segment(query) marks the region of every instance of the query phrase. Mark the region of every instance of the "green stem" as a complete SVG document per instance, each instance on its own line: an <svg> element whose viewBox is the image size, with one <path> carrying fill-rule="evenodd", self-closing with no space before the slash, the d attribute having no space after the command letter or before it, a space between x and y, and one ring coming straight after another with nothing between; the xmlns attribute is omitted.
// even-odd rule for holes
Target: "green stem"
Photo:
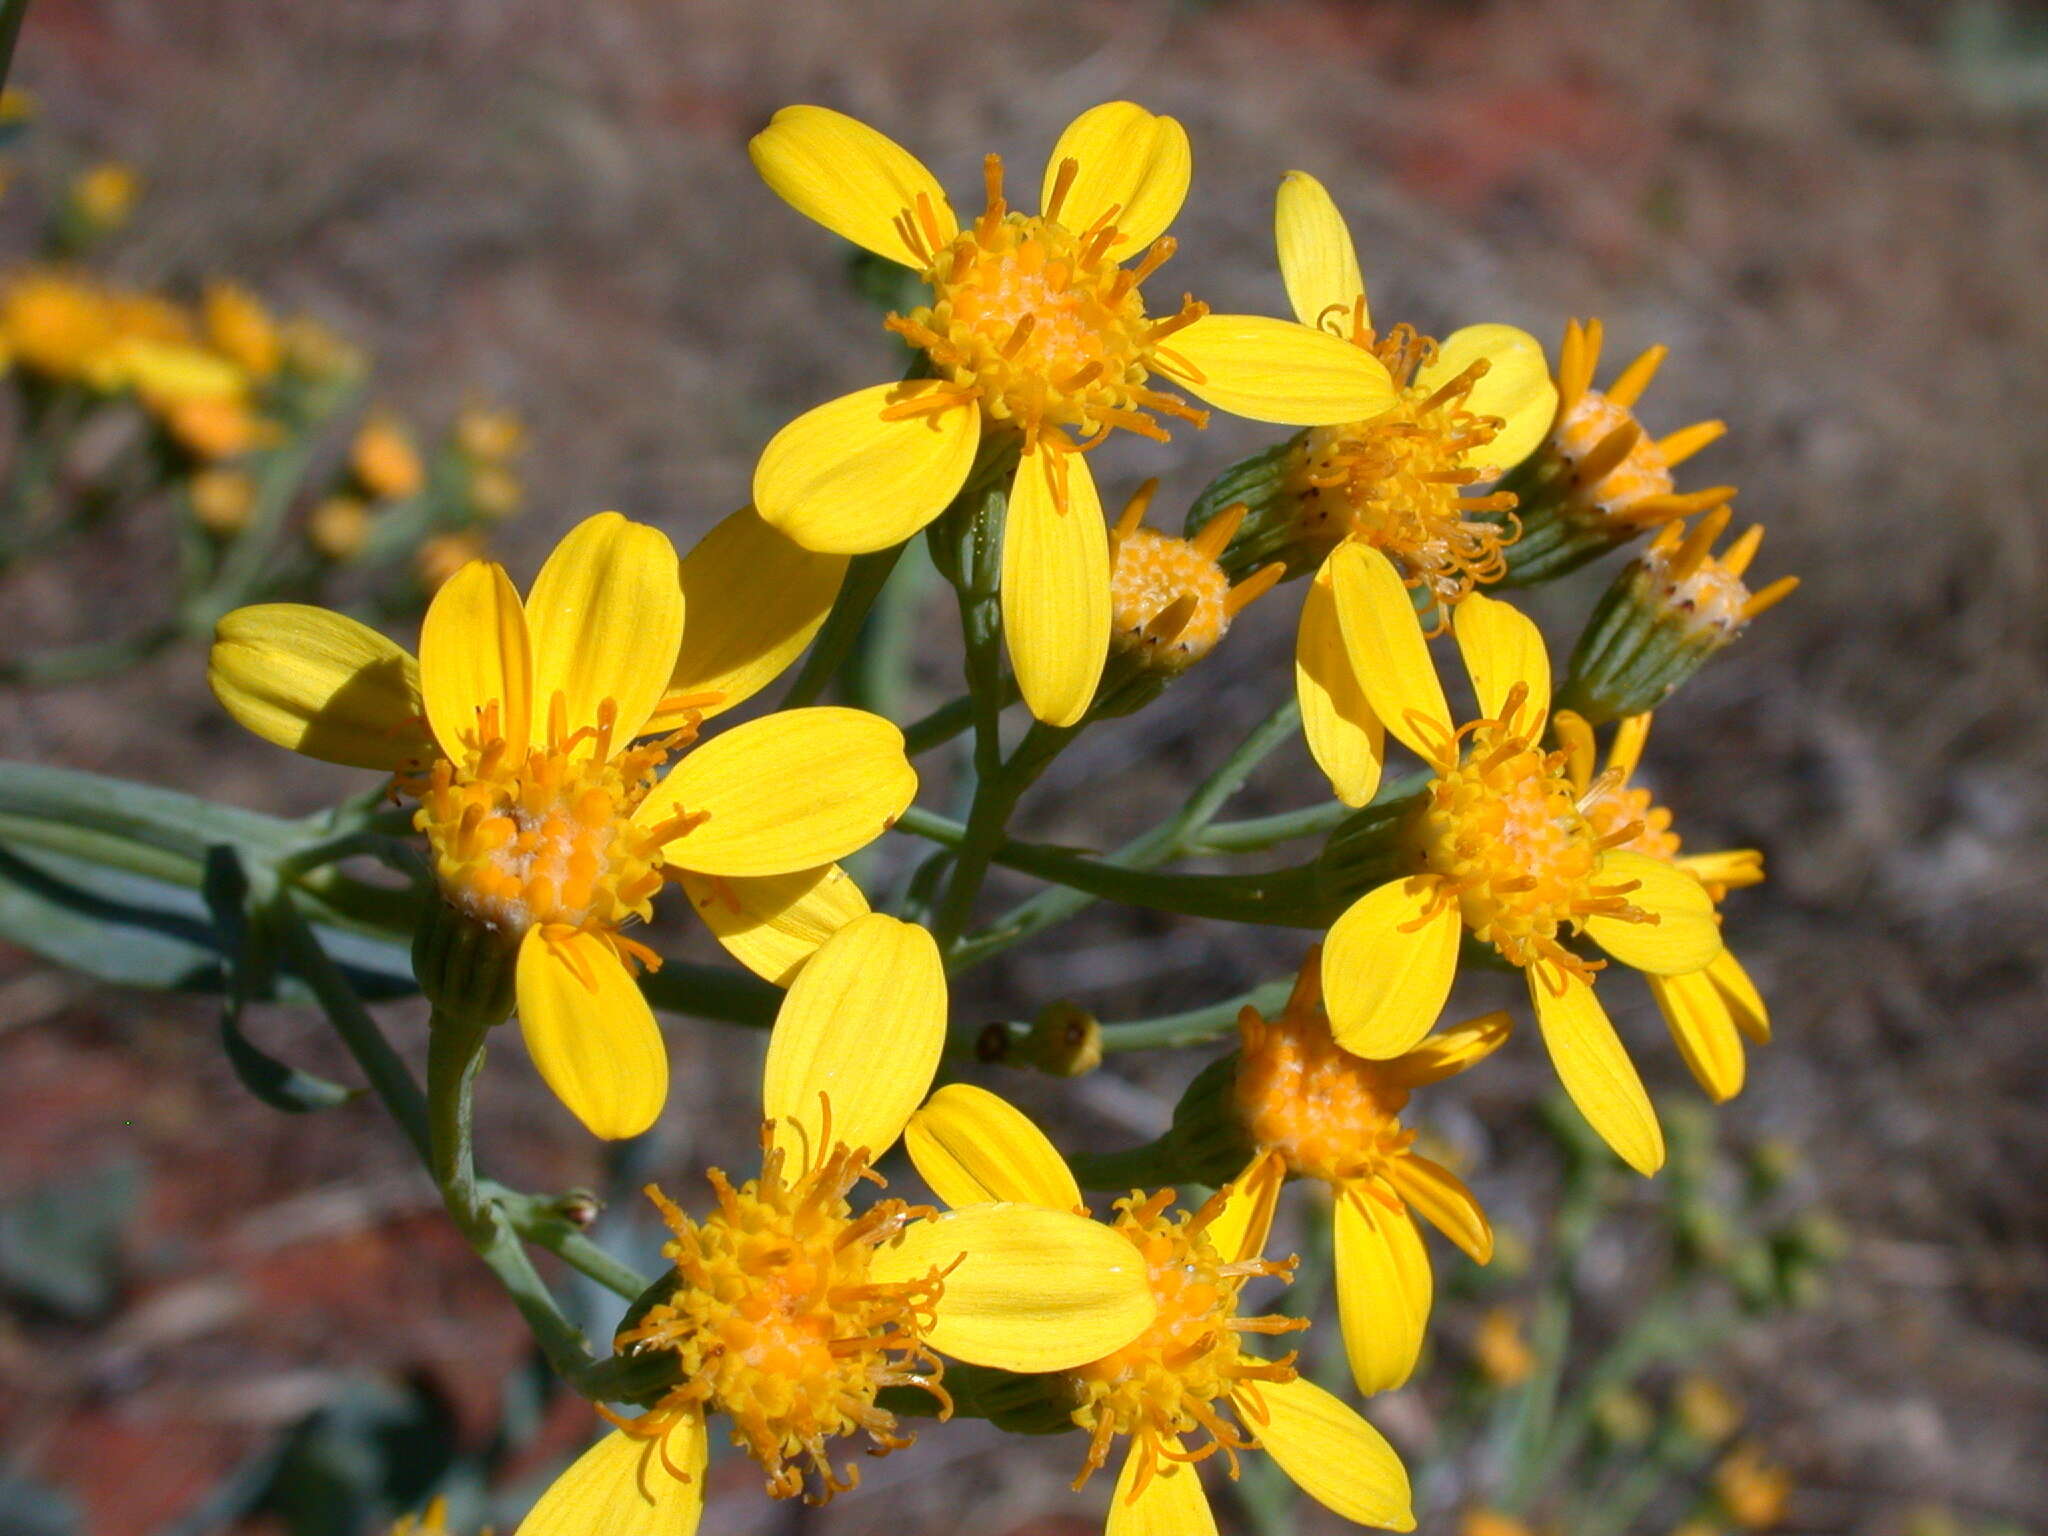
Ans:
<svg viewBox="0 0 2048 1536"><path fill-rule="evenodd" d="M904 545L898 544L887 549L852 557L833 606L815 640L804 665L783 698L780 708L791 709L813 704L853 654L863 626L903 552Z"/></svg>
<svg viewBox="0 0 2048 1536"><path fill-rule="evenodd" d="M963 694L938 707L904 728L907 754L916 756L953 739L973 724L976 705L973 696ZM1021 696L1015 678L1005 675L1002 680L1002 709L1016 703Z"/></svg>
<svg viewBox="0 0 2048 1536"><path fill-rule="evenodd" d="M653 1281L610 1255L587 1238L562 1212L560 1198L521 1193L486 1179L478 1185L484 1197L500 1209L515 1232L525 1240L556 1254L569 1266L626 1300L637 1299Z"/></svg>
<svg viewBox="0 0 2048 1536"><path fill-rule="evenodd" d="M1186 851L1192 854L1210 854L1259 851L1296 839L1326 835L1354 813L1353 808L1334 801L1262 817L1211 824L1189 839Z"/></svg>

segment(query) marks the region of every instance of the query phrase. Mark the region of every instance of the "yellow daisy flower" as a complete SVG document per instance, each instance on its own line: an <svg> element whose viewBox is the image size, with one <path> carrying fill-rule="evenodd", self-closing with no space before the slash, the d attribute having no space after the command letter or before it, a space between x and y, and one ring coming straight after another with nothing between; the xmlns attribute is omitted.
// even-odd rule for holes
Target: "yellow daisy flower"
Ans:
<svg viewBox="0 0 2048 1536"><path fill-rule="evenodd" d="M1461 938L1492 946L1504 962L1524 970L1542 1034L1565 1087L1589 1121L1631 1166L1650 1174L1663 1162L1663 1140L1649 1099L1594 991L1591 976L1604 962L1587 959L1566 941L1583 937L1625 964L1655 975L1684 974L1705 966L1721 947L1712 902L1698 881L1669 864L1621 846L1635 835L1630 826L1597 833L1560 754L1542 749L1551 698L1549 661L1536 626L1508 604L1472 593L1457 606L1452 627L1479 702L1480 718L1455 727L1420 630L1408 615L1401 578L1378 552L1347 544L1333 553L1334 592L1353 669L1375 715L1435 771L1421 804L1394 832L1394 876L1363 894L1332 925L1321 968L1328 1013L1339 1044L1364 1057L1387 1060L1413 1049L1440 1015L1452 986Z"/></svg>
<svg viewBox="0 0 2048 1536"><path fill-rule="evenodd" d="M1426 1217L1477 1264L1490 1262L1493 1244L1491 1226L1471 1193L1451 1170L1413 1150L1416 1135L1398 1120L1412 1089L1462 1072L1488 1055L1507 1039L1511 1022L1499 1012L1456 1025L1389 1061L1366 1060L1337 1045L1322 1005L1319 952L1311 951L1283 1011L1270 1021L1248 1006L1239 1017L1241 1041L1233 1088L1237 1118L1257 1155L1237 1182L1246 1187L1290 1175L1318 1180L1328 1186L1334 1204L1335 1280L1342 1333L1356 1384L1366 1394L1402 1386L1416 1365L1432 1303L1432 1275L1415 1216Z"/></svg>
<svg viewBox="0 0 2048 1536"><path fill-rule="evenodd" d="M1225 411L1258 420L1306 426L1367 416L1389 402L1392 387L1378 360L1303 326L1263 316L1216 315L1191 298L1164 319L1147 315L1140 287L1175 251L1165 231L1185 199L1192 161L1183 126L1124 101L1086 111L1063 132L1046 165L1039 215L1012 210L997 156L985 161L986 210L963 230L934 175L896 143L856 120L818 106L785 107L749 146L757 170L790 205L852 242L915 271L932 287L930 303L886 322L927 359L929 376L862 390L801 415L770 441L756 471L753 494L763 516L808 547L849 553L889 548L931 522L965 485L985 437L1007 437L1019 455L1004 523L1002 609L1010 655L1024 699L1040 721L1064 727L1079 719L1091 702L1110 639L1109 555L1098 494L1083 453L1118 429L1164 440L1160 416L1204 424L1207 414L1147 382L1158 374Z"/></svg>
<svg viewBox="0 0 2048 1536"><path fill-rule="evenodd" d="M1220 1452L1236 1477L1240 1451L1265 1449L1304 1492L1347 1519L1390 1530L1414 1528L1407 1474L1391 1445L1355 1411L1296 1372L1293 1354L1270 1360L1244 1350L1242 1335L1287 1333L1307 1326L1306 1319L1240 1315L1240 1291L1251 1278L1290 1275L1294 1263L1262 1258L1280 1178L1276 1159L1262 1159L1245 1178L1221 1190L1197 1212L1170 1213L1173 1190L1118 1199L1113 1231L1142 1254L1157 1316L1144 1332L1116 1350L1065 1370L1059 1388L1090 1445L1076 1489L1107 1463L1116 1439L1129 1438L1106 1524L1107 1536L1197 1536L1217 1530L1195 1466ZM924 1180L950 1205L1000 1200L1065 1212L1083 1210L1079 1188L1063 1159L1026 1116L995 1095L968 1084L943 1087L911 1120L905 1145Z"/></svg>
<svg viewBox="0 0 2048 1536"><path fill-rule="evenodd" d="M1648 790L1631 783L1649 734L1651 715L1642 713L1619 722L1603 770L1596 775L1593 730L1577 716L1561 710L1554 718L1554 732L1565 753L1567 776L1578 791L1580 804L1597 838L1632 830L1633 836L1615 846L1673 865L1698 879L1717 908L1729 890L1759 884L1764 879L1763 856L1752 848L1685 855L1669 809L1655 803ZM1745 1076L1744 1036L1760 1045L1770 1040L1770 1023L1763 999L1737 958L1724 944L1701 970L1645 977L1692 1076L1715 1102L1724 1102L1740 1092Z"/></svg>
<svg viewBox="0 0 2048 1536"><path fill-rule="evenodd" d="M878 1456L911 1443L876 1397L885 1387L919 1387L947 1411L941 1356L1022 1373L1068 1369L1130 1343L1155 1317L1150 1284L1122 1237L1071 1211L980 1199L943 1214L887 1197L856 1213L845 1198L896 1141L929 1086L946 1040L946 986L936 945L923 929L874 913L849 924L824 945L791 987L776 1021L765 1069L762 1175L737 1187L713 1170L716 1210L696 1221L650 1189L671 1228L676 1287L619 1335L621 1353L672 1355L679 1379L654 1406L595 1445L550 1488L520 1527L521 1536L583 1536L595 1530L689 1536L702 1511L710 1413L728 1418L732 1440L762 1467L771 1495L824 1501L858 1483L854 1464L832 1464L832 1441L864 1434Z"/></svg>
<svg viewBox="0 0 2048 1536"><path fill-rule="evenodd" d="M473 560L440 587L423 623L419 660L357 621L319 608L278 603L235 610L218 625L209 680L227 711L258 736L312 757L397 774L398 787L415 797L442 895L461 915L518 939L517 996L523 1035L545 1080L596 1135L621 1138L647 1129L664 1101L667 1075L661 1039L631 971L658 958L624 933L673 874L735 956L781 985L828 934L867 908L834 861L872 841L911 800L917 782L896 727L874 715L838 707L788 711L740 724L692 750L656 781L675 753L691 748L701 721L757 692L800 652L819 620L816 593L840 579L839 560L806 553L744 511L714 529L680 566L666 535L610 512L585 520L550 555L523 604L502 567Z"/></svg>
<svg viewBox="0 0 2048 1536"><path fill-rule="evenodd" d="M1322 329L1384 363L1399 394L1389 408L1365 418L1309 430L1291 448L1286 475L1295 514L1289 533L1310 548L1351 546L1378 552L1441 625L1466 593L1505 574L1502 548L1515 531L1492 514L1513 509L1515 498L1503 492L1473 496L1470 488L1513 467L1541 442L1556 410L1556 394L1540 344L1523 330L1495 323L1464 327L1440 343L1401 323L1383 334L1374 329L1351 233L1326 190L1314 177L1296 170L1283 179L1276 201L1275 224L1279 263L1292 306L1303 324ZM1358 685L1338 619L1332 568L1326 557L1305 598L1297 640L1296 680L1307 744L1344 804L1365 805L1377 789L1383 764L1385 729ZM1415 613L1416 603L1405 589L1398 597L1404 617Z"/></svg>
<svg viewBox="0 0 2048 1536"><path fill-rule="evenodd" d="M200 312L208 343L252 379L267 380L277 373L284 359L284 343L277 326L263 302L241 285L226 280L207 284Z"/></svg>
<svg viewBox="0 0 2048 1536"><path fill-rule="evenodd" d="M1190 538L1178 538L1145 526L1142 520L1159 483L1148 479L1128 503L1111 532L1111 647L1119 653L1142 651L1149 669L1172 677L1209 654L1228 632L1237 615L1281 581L1285 565L1274 561L1233 584L1218 560L1246 513L1242 505L1227 509Z"/></svg>

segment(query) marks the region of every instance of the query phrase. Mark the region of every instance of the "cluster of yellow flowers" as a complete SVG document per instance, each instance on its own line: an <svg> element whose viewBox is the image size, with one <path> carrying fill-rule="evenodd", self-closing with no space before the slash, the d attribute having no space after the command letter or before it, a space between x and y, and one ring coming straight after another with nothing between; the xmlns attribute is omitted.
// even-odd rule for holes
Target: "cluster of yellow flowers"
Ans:
<svg viewBox="0 0 2048 1536"><path fill-rule="evenodd" d="M1790 587L1746 588L1755 531L1715 558L1730 491L1677 491L1672 470L1720 433L1712 422L1652 440L1633 413L1661 350L1594 389L1600 327L1572 325L1555 370L1527 332L1480 323L1435 341L1405 324L1375 329L1348 228L1319 183L1296 171L1279 185L1276 246L1294 319L1216 313L1191 296L1154 314L1141 289L1171 256L1191 158L1181 124L1120 101L1083 113L1052 150L1035 214L1012 207L1001 161L986 161L983 211L964 224L933 174L876 130L823 107L788 107L751 144L765 182L799 211L927 284L929 299L885 324L919 354L908 376L816 406L765 444L747 505L680 557L659 530L604 512L571 531L522 597L502 567L476 559L448 573L424 619L417 656L345 615L287 603L241 608L220 622L210 676L221 703L254 733L300 753L389 775L427 843L444 929L415 959L437 1021L517 1018L534 1065L596 1136L635 1136L663 1109L668 1057L636 975L661 962L631 931L675 883L733 959L785 991L764 1068L761 1172L739 1185L712 1171L713 1208L695 1218L656 1191L673 1268L616 1338L620 1356L665 1364L666 1376L544 1495L522 1532L691 1532L703 1506L709 1415L721 1414L778 1497L851 1487L832 1443L862 1435L877 1455L910 1443L901 1414L949 1411L990 1374L1088 1438L1080 1483L1120 1452L1110 1533L1215 1531L1195 1464L1262 1448L1312 1497L1360 1524L1411 1528L1409 1480L1391 1447L1356 1411L1248 1339L1308 1325L1244 1309L1245 1287L1291 1270L1263 1252L1284 1182L1310 1180L1331 1191L1340 1327L1357 1389L1399 1386L1417 1364L1433 1292L1418 1216L1482 1264L1494 1238L1474 1195L1401 1122L1413 1091L1476 1065L1510 1037L1504 1012L1436 1029L1461 966L1521 970L1541 1034L1569 1095L1622 1159L1649 1175L1664 1158L1657 1114L1595 991L1608 959L1645 974L1692 1071L1717 1100L1741 1087L1744 1039L1767 1038L1765 1006L1721 938L1720 899L1762 875L1755 852L1683 853L1670 816L1635 780L1654 700ZM1306 745L1351 818L1325 854L1338 912L1277 1015L1244 1009L1238 1050L1183 1107L1221 1136L1220 1192L1187 1210L1170 1189L1131 1189L1098 1221L1066 1161L1023 1113L980 1087L934 1084L947 1031L946 935L875 911L841 866L910 808L919 784L898 726L858 708L791 707L706 733L794 662L823 626L855 557L891 549L959 507L999 514L1000 627L1020 698L1043 728L1074 728L1101 704L1113 655L1174 676L1214 648L1244 605L1288 576L1306 576L1294 680ZM1216 409L1296 432L1224 482L1183 539L1142 527L1149 487L1109 526L1087 452L1119 429L1159 439ZM245 381L209 305L204 344L73 321L71 279L47 273L6 307L17 366L100 369L144 392L200 364ZM1537 626L1488 589L1542 579L1661 528L1610 604L1606 638L1559 692ZM853 1198L898 1141L939 1204ZM358 441L355 474L391 494L406 461L389 439ZM1429 644L1449 632L1473 700L1452 709ZM1419 790L1380 794L1390 738L1420 759Z"/></svg>

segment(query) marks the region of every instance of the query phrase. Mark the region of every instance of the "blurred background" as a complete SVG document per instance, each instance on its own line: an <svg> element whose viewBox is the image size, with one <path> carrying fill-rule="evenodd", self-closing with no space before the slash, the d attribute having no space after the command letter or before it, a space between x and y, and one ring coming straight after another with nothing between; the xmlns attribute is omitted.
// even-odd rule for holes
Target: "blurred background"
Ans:
<svg viewBox="0 0 2048 1536"><path fill-rule="evenodd" d="M2048 9L2026 4L1743 0L1004 4L451 0L305 4L35 0L13 74L40 102L19 174L57 178L102 157L134 166L141 198L103 261L126 280L190 289L224 274L347 335L371 356L375 399L429 431L481 396L527 422L527 508L492 537L520 581L572 520L613 507L688 541L745 499L753 455L796 410L883 376L894 346L849 284L844 251L758 184L744 142L782 103L826 102L883 127L965 195L994 148L1025 186L1073 113L1123 95L1187 123L1197 172L1166 282L1232 309L1282 310L1269 218L1280 172L1313 170L1351 216L1378 314L1433 331L1498 318L1555 341L1569 315L1605 318L1611 368L1656 340L1673 352L1643 410L1654 432L1715 415L1731 427L1688 479L1739 484L1738 519L1769 526L1758 576L1799 573L1805 585L1661 713L1648 773L1692 847L1760 846L1772 879L1728 904L1730 938L1771 1001L1778 1034L1716 1121L1722 1157L1778 1170L1841 1236L1824 1279L1696 1355L1791 1487L1772 1529L1883 1536L2048 1529L2048 1054L2041 1046L2048 931L2048 625L2048 432ZM220 1057L212 1003L105 989L0 948L0 1532L360 1531L441 1484L502 1520L589 1431L588 1411L543 1391L515 1316L441 1220L431 1187L370 1102L289 1118L250 1100ZM361 784L242 736L210 702L199 648L182 646L86 686L0 689L0 752L298 814ZM1024 836L1095 847L1153 821L1279 697L1300 589L1284 587L1140 725L1091 733L1024 809ZM951 1426L867 1472L868 1487L819 1514L762 1505L750 1466L717 1464L706 1531L1082 1533L1098 1529L1108 1481L1066 1493L1080 1448ZM759 1035L672 1020L676 1089L659 1131L606 1164L507 1045L488 1069L482 1153L512 1183L629 1191L652 1175L691 1201L704 1163L751 1164ZM1104 910L963 983L955 1009L1013 1018L1061 995L1118 1019L1204 1004L1292 968L1305 937ZM1497 1061L1425 1106L1499 1224L1541 1255L1558 1157L1527 1111L1549 1080L1529 1031ZM1 648L67 644L120 632L174 568L175 541L145 518L99 529L89 550L0 578ZM1116 1147L1157 1132L1205 1050L1127 1060L1075 1083L982 1069L1079 1146ZM1434 1365L1367 1411L1413 1459L1441 1452L1449 1380L1484 1375L1494 1310L1522 1308L1512 1251L1496 1290L1448 1304ZM1120 439L1096 460L1108 500L1157 473L1167 522L1212 474L1271 434L1226 422L1165 447ZM1578 1320L1589 1349L1645 1304L1631 1236L1671 1217L1661 1192L1624 1191L1615 1241L1577 1256ZM911 713L957 692L955 619L935 591L912 632ZM1701 1102L1639 989L1616 1008L1662 1103ZM351 1071L310 1016L272 1009L265 1043L317 1071ZM1272 760L1243 813L1303 805L1322 791L1299 748ZM1428 1487L1423 1531L1453 1532L1476 1495L1455 1457ZM1597 572L1536 604L1561 647L1603 580ZM596 1230L651 1263L654 1235L630 1195ZM1265 1528L1256 1510L1218 1500L1226 1530ZM870 871L884 890L917 850L901 849ZM661 947L701 955L703 935L676 925ZM58 1257L26 1251L55 1221L68 1236ZM397 1006L393 1031L416 1049L419 1014Z"/></svg>

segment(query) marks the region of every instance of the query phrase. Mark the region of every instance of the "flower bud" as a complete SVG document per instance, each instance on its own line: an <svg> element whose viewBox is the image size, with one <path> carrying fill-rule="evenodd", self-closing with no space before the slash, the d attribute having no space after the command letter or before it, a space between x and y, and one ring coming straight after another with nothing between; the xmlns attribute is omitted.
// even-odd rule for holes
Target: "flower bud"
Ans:
<svg viewBox="0 0 2048 1536"><path fill-rule="evenodd" d="M254 505L256 490L252 479L242 471L213 468L198 472L187 482L187 493L195 518L207 532L219 538L229 538L240 532L247 524Z"/></svg>
<svg viewBox="0 0 2048 1536"><path fill-rule="evenodd" d="M335 495L323 499L307 514L306 533L308 541L323 558L336 563L345 563L355 558L362 550L370 535L372 518L369 507L357 496Z"/></svg>
<svg viewBox="0 0 2048 1536"><path fill-rule="evenodd" d="M511 1014L515 999L516 961L522 934L481 918L437 896L431 899L415 935L411 957L415 976L437 1014L468 1028L486 1028L502 1022Z"/></svg>
<svg viewBox="0 0 2048 1536"><path fill-rule="evenodd" d="M1101 1025L1092 1013L1069 1001L1051 1003L1037 1017L1021 1051L1030 1064L1049 1074L1061 1077L1078 1077L1100 1066L1103 1055Z"/></svg>
<svg viewBox="0 0 2048 1536"><path fill-rule="evenodd" d="M350 470L363 491L374 499L393 501L406 499L418 493L425 481L425 469L409 432L395 416L377 412L364 423L353 442L350 457Z"/></svg>

